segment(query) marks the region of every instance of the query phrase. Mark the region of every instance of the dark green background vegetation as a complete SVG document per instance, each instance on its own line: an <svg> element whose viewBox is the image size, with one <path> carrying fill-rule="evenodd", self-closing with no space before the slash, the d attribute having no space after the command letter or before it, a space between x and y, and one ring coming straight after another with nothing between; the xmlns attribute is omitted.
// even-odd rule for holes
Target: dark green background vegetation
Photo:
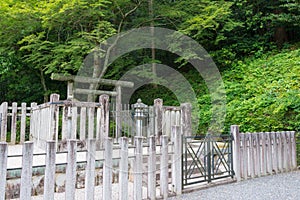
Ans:
<svg viewBox="0 0 300 200"><path fill-rule="evenodd" d="M77 73L86 55L92 51L94 47L114 34L134 28L152 25L177 30L191 37L204 47L213 58L221 73L226 88L227 104L226 129L222 132L227 132L230 124L240 124L242 131L264 131L293 130L300 131L300 94L299 90L300 72L300 0L230 0L226 1L196 0L65 0L1 0L0 5L0 101L35 102L41 103L48 100L49 94L56 92L61 94L64 100L66 93L66 83L51 81L50 76L53 72L73 74ZM161 63L172 67L184 75L193 87L196 94L200 108L199 116L200 120L199 132L205 133L211 117L210 97L204 82L189 64L176 56L163 51L155 50L155 60L151 55L151 50L145 49L130 53L112 64L105 74L105 78L118 79L128 70L137 65L154 62ZM176 105L178 102L168 89L155 85L147 85L136 92L133 97L133 101L142 96L145 103L152 104L154 98L163 98L166 105Z"/></svg>

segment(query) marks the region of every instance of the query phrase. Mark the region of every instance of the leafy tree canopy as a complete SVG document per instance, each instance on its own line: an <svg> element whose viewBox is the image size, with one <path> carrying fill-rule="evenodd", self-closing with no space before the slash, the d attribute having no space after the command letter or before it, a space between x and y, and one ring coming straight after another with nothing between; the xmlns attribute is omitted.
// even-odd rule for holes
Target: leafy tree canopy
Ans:
<svg viewBox="0 0 300 200"><path fill-rule="evenodd" d="M101 42L115 34L134 28L145 26L156 26L177 30L191 37L204 47L210 54L223 74L228 94L228 109L227 124L234 123L242 124L246 130L267 130L267 126L273 129L298 129L298 96L296 86L298 79L298 62L299 52L283 53L273 57L266 56L287 49L298 49L300 30L300 0L278 0L274 1L256 0L222 0L218 1L202 0L42 0L1 0L0 5L0 67L1 101L46 101L50 93L55 92L65 94L66 83L53 82L49 78L51 73L56 72L74 74L79 70L86 55L93 51ZM210 99L203 81L196 76L190 65L177 56L161 50L142 49L130 53L115 61L105 72L105 78L119 79L126 71L135 66L151 62L162 63L177 69L189 80L197 94L201 109L199 114L201 120L200 129L205 131L211 111ZM166 102L177 103L173 95L165 95L171 92L153 85L144 87L148 90L159 91L164 97ZM147 100L152 101L155 92L145 92L140 89L136 95L143 94ZM282 120L282 123L275 123L276 120Z"/></svg>

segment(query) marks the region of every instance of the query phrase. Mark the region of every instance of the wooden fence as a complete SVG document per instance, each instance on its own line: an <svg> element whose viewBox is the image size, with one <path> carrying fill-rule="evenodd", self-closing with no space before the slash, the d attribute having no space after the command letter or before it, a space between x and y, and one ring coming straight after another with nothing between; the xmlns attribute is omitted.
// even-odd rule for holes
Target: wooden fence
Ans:
<svg viewBox="0 0 300 200"><path fill-rule="evenodd" d="M296 153L297 161L298 169L300 169L300 133L298 132L297 132L295 137L296 139Z"/></svg>
<svg viewBox="0 0 300 200"><path fill-rule="evenodd" d="M30 140L29 134L30 130L30 124L32 122L30 119L31 114L31 109L36 106L36 103L31 103L31 107L27 107L27 103L21 103L20 107L15 101L10 107L7 102L3 102L0 106L0 135L1 139L0 141L10 141L10 144L15 144L19 142L23 144L25 140Z"/></svg>
<svg viewBox="0 0 300 200"><path fill-rule="evenodd" d="M182 193L181 182L181 174L182 168L181 157L182 153L180 148L174 147L181 147L181 126L172 126L173 142L169 142L167 135L160 138L160 144L156 145L156 138L152 136L148 138L148 146L142 143L144 137L136 136L133 148L133 152L129 150L128 138L124 137L120 138L120 142L117 147L113 142L111 138L106 138L104 144L104 148L96 152L96 139L91 139L87 140L87 146L85 176L85 196L83 198L90 200L95 198L95 161L103 160L103 185L102 200L108 200L112 199L112 185L113 159L117 158L119 160L118 193L118 198L126 200L130 197L137 200L141 199L146 195L142 193L146 187L147 199L166 198L171 195L178 195ZM34 144L31 140L23 144L23 152L20 193L20 199L27 200L31 199L32 183L32 174L33 152ZM67 161L65 187L65 199L75 199L75 193L76 171L77 165L76 161L77 155L77 141L74 139L67 139ZM56 165L56 141L46 141L47 148L45 160L46 165L44 179L44 199L54 200L55 171ZM5 199L5 195L7 159L8 146L6 142L0 142L0 199ZM129 176L133 176L133 194L129 194L129 183L131 179ZM175 172L169 177L170 164ZM128 167L132 160L133 166L132 173ZM143 181L143 175L147 174L147 181ZM156 177L157 173L159 174L159 183L158 185Z"/></svg>
<svg viewBox="0 0 300 200"><path fill-rule="evenodd" d="M294 131L274 132L245 133L239 133L239 126L233 125L235 126L231 126L231 133L234 137L233 146L233 162L236 179L239 181L243 179L258 177L266 175L270 175L275 173L291 171L297 168L296 153L296 146L295 133Z"/></svg>
<svg viewBox="0 0 300 200"><path fill-rule="evenodd" d="M108 137L109 127L109 112L108 108L109 104L109 97L106 95L101 95L99 99L99 103L90 102L60 101L58 94L52 94L50 97L50 102L37 106L32 109L32 131L31 133L34 141L41 147L45 149L46 141L50 140L59 141L65 141L69 139L78 139L82 141L95 138L99 141L104 141L104 137ZM100 144L101 148L102 144Z"/></svg>
<svg viewBox="0 0 300 200"><path fill-rule="evenodd" d="M143 143L144 137L138 136L134 137L134 146L129 145L129 139L125 137L120 138L120 142L117 144L112 143L112 138L105 137L102 149L96 149L97 138L91 139L87 139L86 154L85 179L85 199L94 199L95 195L95 163L100 161L103 162L103 187L102 199L112 199L112 175L113 171L118 171L119 199L128 199L129 196L135 199L141 199L141 195L145 196L144 189L146 188L146 195L148 199L162 198L166 199L168 196L181 194L182 190L182 135L186 130L181 126L173 126L171 128L171 138L165 135L160 136L160 143L158 144L155 136L148 137L148 143ZM239 133L239 126L231 126L231 133L233 136L233 163L235 175L238 181L256 177L294 170L297 166L296 161L296 153L295 132ZM76 194L75 189L75 185L77 173L77 141L74 137L66 140L67 151L65 194L65 199L74 199ZM54 199L54 194L56 159L56 148L57 142L52 140L45 142L46 147L44 185L44 199ZM30 199L32 190L33 142L25 142L23 145L23 150L20 195L21 199ZM6 142L0 142L0 180L6 180L7 166L7 158L8 146ZM4 199L6 185L5 181L0 181L0 199ZM133 193L129 195L131 182L132 179L133 185ZM118 160L118 168L113 164L116 159ZM132 167L130 170L128 166Z"/></svg>
<svg viewBox="0 0 300 200"><path fill-rule="evenodd" d="M186 136L191 136L192 134L192 129L191 104L189 103L183 103L179 106L163 106L163 100L161 99L156 99L154 102L155 127L155 132L159 135L166 135L171 136L171 127L175 125L179 125L183 126L183 135Z"/></svg>
<svg viewBox="0 0 300 200"><path fill-rule="evenodd" d="M191 104L187 103L184 103L179 106L165 106L162 99L155 99L153 106L146 105L140 102L132 105L124 105L120 107L119 111L117 111L117 107L114 103L111 107L110 117L114 122L111 127L110 133L114 138L118 138L118 135L126 135L127 137L139 135L141 136L148 137L157 133L158 136L163 135L171 136L171 127L174 125L185 125L185 130L185 135L191 135ZM142 105L136 105L140 103Z"/></svg>
<svg viewBox="0 0 300 200"><path fill-rule="evenodd" d="M60 100L58 94L52 94L50 97L50 102L39 105L32 103L30 107L26 107L26 103L22 103L20 108L15 102L9 107L7 102L2 103L0 107L0 135L1 141L10 141L10 144L22 143L31 139L44 149L47 140L64 141L68 139L77 139L84 141L89 138L95 138L100 141L109 136L115 138L114 142L117 142L119 137L125 136L131 138L131 143L133 143L133 137L138 135L146 137L156 134L159 136L164 135L171 136L171 127L174 125L184 125L184 135L191 135L191 104L185 103L180 106L163 106L163 99L156 99L153 106L147 106L147 116L141 118L138 112L137 117L135 113L140 111L130 108L130 105L123 106L117 105L109 105L109 97L106 95L101 95L98 102L81 102L65 100L65 101Z"/></svg>
<svg viewBox="0 0 300 200"><path fill-rule="evenodd" d="M98 133L102 130L104 135L108 136L108 95L103 95L99 99L99 103L68 101L59 101L59 94L52 94L50 97L50 102L39 105L32 103L30 107L27 107L26 103L22 103L20 108L17 103L13 103L9 107L7 102L3 102L0 106L0 141L10 141L10 144L23 143L29 140L33 140L41 146L45 147L45 141L50 140L56 140L76 139L84 140L88 138L97 138L104 137Z"/></svg>

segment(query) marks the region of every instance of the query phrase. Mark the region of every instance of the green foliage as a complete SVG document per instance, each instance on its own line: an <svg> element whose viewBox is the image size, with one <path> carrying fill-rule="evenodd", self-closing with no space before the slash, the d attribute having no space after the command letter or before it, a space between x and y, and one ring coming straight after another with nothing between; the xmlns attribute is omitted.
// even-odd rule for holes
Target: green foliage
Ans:
<svg viewBox="0 0 300 200"><path fill-rule="evenodd" d="M300 100L298 84L300 79L300 50L296 50L291 52L278 54L274 56L264 56L263 58L255 60L247 60L238 64L230 70L224 72L223 79L225 82L227 94L227 118L226 122L228 126L231 124L240 124L242 131L265 131L288 130L300 130L300 125L299 121L300 117Z"/></svg>
<svg viewBox="0 0 300 200"><path fill-rule="evenodd" d="M54 1L49 4L45 4L41 3L41 7L39 15L40 27L41 31L33 33L24 37L17 43L21 46L19 50L25 52L24 58L26 63L44 71L47 74L55 72L72 73L76 72L81 67L84 57L97 45L115 32L113 27L109 22L104 20L105 10L103 10L108 2L104 0L90 1L80 0L82 1Z"/></svg>
<svg viewBox="0 0 300 200"><path fill-rule="evenodd" d="M16 144L20 143L21 133L21 122L19 119L16 124ZM26 126L25 133L25 141L29 141L30 137L30 129L29 131L30 123L30 118L27 117L25 123L26 123L25 128ZM8 130L7 133L7 137L6 142L11 142L11 130Z"/></svg>
<svg viewBox="0 0 300 200"><path fill-rule="evenodd" d="M149 84L150 85L146 85L138 89L131 98L130 103L136 103L138 98L141 98L144 104L145 103L147 105L153 105L154 101L154 100L158 98L163 99L164 102L162 103L165 105L170 105L179 106L179 103L175 95L167 88L163 86L159 85Z"/></svg>
<svg viewBox="0 0 300 200"><path fill-rule="evenodd" d="M150 0L43 0L39 1L31 0L5 0L0 2L0 78L1 90L0 101L37 102L45 101L42 96L47 96L52 92L66 93L60 88L67 88L64 83L50 81L49 76L52 72L76 74L86 55L93 51L104 40L117 33L139 27L152 25L177 30L189 36L205 47L215 61L222 72L227 94L227 111L226 126L233 124L240 124L242 131L299 130L300 106L298 83L299 83L299 50L282 53L271 57L271 53L299 48L300 20L300 5L298 0L284 0L272 1L258 0L254 1L240 0L221 1L199 0L174 1L166 0L152 0L154 9L150 9ZM104 78L118 79L135 66L152 62L161 63L172 67L180 71L189 81L197 95L200 110L198 114L200 119L199 130L205 132L210 123L212 113L211 99L204 82L186 62L186 58L194 57L188 52L182 57L155 49L155 59L148 48L129 53L111 64ZM178 105L178 99L166 88L155 85L145 85L133 95L132 102L141 96L144 102L151 105L154 98L163 98L166 105ZM175 45L171 48L181 48Z"/></svg>
<svg viewBox="0 0 300 200"><path fill-rule="evenodd" d="M299 50L289 51L273 55L266 55L259 59L250 58L237 62L230 70L225 70L222 74L222 78L226 88L227 104L225 127L224 133L229 132L229 126L235 124L240 125L241 131L246 132L265 131L300 130L300 98L299 91L300 71L300 48ZM200 122L198 131L201 133L206 133L210 123L212 111L211 101L211 97L206 90L198 90L205 84L201 81L197 84L192 84L198 96L198 104L200 108L199 115ZM189 74L187 76L189 80L196 80L195 75Z"/></svg>
<svg viewBox="0 0 300 200"><path fill-rule="evenodd" d="M56 90L61 90L59 86L52 90L53 83L49 79L49 74L53 72L74 73L81 67L84 57L90 52L103 40L115 33L113 25L109 22L107 17L109 12L106 8L111 2L104 0L92 0L68 1L64 0L40 1L34 1L8 0L0 2L0 28L0 55L6 56L7 54L14 58L19 64L18 69L24 71L25 77L16 77L18 85L7 81L8 76L6 71L2 71L2 69L7 69L10 63L5 62L1 62L0 74L6 73L5 80L5 88L13 88L17 90L18 87L27 87L35 85L29 89L38 95L31 100L40 101L37 96L41 95L40 90L44 96L44 101L47 101L47 96L52 92ZM23 88L27 95L16 95L14 101L27 98L30 92ZM17 70L11 68L10 74L16 74ZM31 80L35 80L35 84L27 84ZM41 80L36 80L35 76ZM6 91L5 96L9 96Z"/></svg>
<svg viewBox="0 0 300 200"><path fill-rule="evenodd" d="M211 52L213 57L220 68L230 68L236 61L245 59L243 57L254 56L257 58L270 51L283 48L286 43L298 41L300 32L300 25L299 21L300 13L300 5L298 0L290 0L268 1L260 0L256 1L236 0L232 0L231 15L230 17L234 22L240 24L229 32L223 33L227 39L219 43L218 48Z"/></svg>
<svg viewBox="0 0 300 200"><path fill-rule="evenodd" d="M176 1L172 3L166 3L161 6L159 11L162 16L169 21L174 22L171 28L175 28L184 33L195 39L202 45L207 49L216 49L217 45L222 41L227 40L226 33L230 33L232 31L237 27L241 26L241 22L236 22L232 17L232 12L231 10L232 2L225 1L195 0L188 1Z"/></svg>
<svg viewBox="0 0 300 200"><path fill-rule="evenodd" d="M190 35L194 38L201 42L200 43L209 48L208 44L214 45L218 45L220 41L226 40L228 38L224 34L224 32L229 32L238 26L240 26L240 24L231 20L230 15L231 17L231 12L230 8L232 4L228 2L222 1L209 1L204 4L198 4L194 6L199 9L195 11L194 15L189 15L190 18L185 21L182 25L182 29L183 33Z"/></svg>
<svg viewBox="0 0 300 200"><path fill-rule="evenodd" d="M0 54L0 83L1 87L0 94L0 102L8 101L9 103L17 101L18 103L25 102L29 103L32 102L39 102L39 103L43 101L43 91L39 82L39 74L38 74L20 63L14 55L6 54Z"/></svg>

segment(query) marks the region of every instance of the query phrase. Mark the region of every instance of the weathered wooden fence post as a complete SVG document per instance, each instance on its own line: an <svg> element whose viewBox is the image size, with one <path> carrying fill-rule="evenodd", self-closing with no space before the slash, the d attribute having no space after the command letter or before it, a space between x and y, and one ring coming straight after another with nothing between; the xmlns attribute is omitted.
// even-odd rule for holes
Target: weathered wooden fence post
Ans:
<svg viewBox="0 0 300 200"><path fill-rule="evenodd" d="M242 172L242 179L243 177L245 181L246 180L248 179L248 156L249 158L248 149L249 137L249 133L242 133L244 134L240 134L240 136L242 144L242 149L241 153L242 152L240 157L242 160L242 168L241 166Z"/></svg>
<svg viewBox="0 0 300 200"><path fill-rule="evenodd" d="M115 126L116 130L116 133L115 138L117 138L118 139L121 135L122 131L121 116L120 118L122 109L122 102L121 104L122 100L121 98L122 96L122 90L120 85L117 85L116 88L117 95L116 98L116 127Z"/></svg>
<svg viewBox="0 0 300 200"><path fill-rule="evenodd" d="M259 178L261 175L261 161L260 157L261 153L259 152L261 152L260 141L259 133L255 133L254 136L256 141L256 145L255 150L256 150L255 159L256 164L255 165L256 173Z"/></svg>
<svg viewBox="0 0 300 200"><path fill-rule="evenodd" d="M192 116L191 118L192 107L190 103L183 103L180 105L181 109L181 120L183 132L181 133L185 136L191 136L192 134Z"/></svg>
<svg viewBox="0 0 300 200"><path fill-rule="evenodd" d="M120 159L119 176L119 200L127 200L128 198L128 138L124 137L121 137L120 140L120 148L121 146L120 153Z"/></svg>
<svg viewBox="0 0 300 200"><path fill-rule="evenodd" d="M170 110L166 109L166 107L163 108L162 120L163 126L162 135L172 136L171 135L171 123Z"/></svg>
<svg viewBox="0 0 300 200"><path fill-rule="evenodd" d="M162 135L164 136L161 136L161 151L160 168L160 193L163 199L167 199L168 195L168 180L169 176L168 169L168 138L166 135Z"/></svg>
<svg viewBox="0 0 300 200"><path fill-rule="evenodd" d="M72 139L72 107L73 106L69 105L66 107L68 108L66 118L66 123L67 125L66 128L67 126L66 131L66 140L71 139Z"/></svg>
<svg viewBox="0 0 300 200"><path fill-rule="evenodd" d="M6 181L7 169L7 158L8 150L7 143L5 142L0 142L0 181L0 200L4 200L5 198Z"/></svg>
<svg viewBox="0 0 300 200"><path fill-rule="evenodd" d="M148 116L149 116L148 120L149 122L147 128L147 137L149 137L153 135L156 135L155 130L155 121L154 108L155 107L151 106L150 105L149 110Z"/></svg>
<svg viewBox="0 0 300 200"><path fill-rule="evenodd" d="M240 155L240 147L241 149L240 143L240 139L239 126L237 125L232 125L231 128L231 135L232 135L234 139L233 144L233 168L235 175L237 181L241 181L241 175L240 164L241 160Z"/></svg>
<svg viewBox="0 0 300 200"><path fill-rule="evenodd" d="M25 141L26 125L26 113L27 115L26 103L22 103L21 106L21 120L20 135L20 143L22 143L22 145Z"/></svg>
<svg viewBox="0 0 300 200"><path fill-rule="evenodd" d="M77 135L77 125L78 111L77 107L73 106L71 109L72 116L70 117L72 117L71 124L71 135L70 139L76 139Z"/></svg>
<svg viewBox="0 0 300 200"><path fill-rule="evenodd" d="M267 154L267 172L270 176L272 173L272 167L273 169L272 164L272 145L270 136L270 132L266 132L265 135L266 133L266 140L267 148L266 146Z"/></svg>
<svg viewBox="0 0 300 200"><path fill-rule="evenodd" d="M282 146L282 151L281 149L282 153L282 166L283 172L287 172L286 169L286 139L285 132L283 131L281 132Z"/></svg>
<svg viewBox="0 0 300 200"><path fill-rule="evenodd" d="M155 122L155 133L157 134L156 136L158 140L161 137L162 133L162 112L163 100L161 99L155 99L154 102L154 106Z"/></svg>
<svg viewBox="0 0 300 200"><path fill-rule="evenodd" d="M133 166L134 174L133 193L133 198L134 200L138 200L142 199L142 177L143 179L142 171L142 167L143 161L142 156L143 150L142 143L143 137L139 136L135 136L134 140L135 144L134 155L135 156L134 163L134 168Z"/></svg>
<svg viewBox="0 0 300 200"><path fill-rule="evenodd" d="M30 132L29 139L31 141L33 140L33 136L35 132L36 123L35 118L36 118L33 114L33 110L37 105L37 103L33 102L31 103L30 118L30 129L29 134Z"/></svg>
<svg viewBox="0 0 300 200"><path fill-rule="evenodd" d="M291 158L292 156L291 160L292 158L292 168L294 171L297 167L297 161L296 146L296 140L295 131L293 131L291 132L291 136L292 148L291 146L292 150L292 153Z"/></svg>
<svg viewBox="0 0 300 200"><path fill-rule="evenodd" d="M94 118L95 108L93 107L89 107L88 110L88 139L93 139L94 137Z"/></svg>
<svg viewBox="0 0 300 200"><path fill-rule="evenodd" d="M272 150L273 148L272 155L272 163L273 169L275 172L276 175L278 172L278 163L277 158L278 160L278 156L277 152L278 154L277 147L278 149L277 143L276 134L275 132L271 132Z"/></svg>
<svg viewBox="0 0 300 200"><path fill-rule="evenodd" d="M173 125L172 130L174 137L174 164L173 162L174 168L174 174L171 175L174 177L174 191L176 195L181 195L182 193L182 157L182 141L181 126L174 126Z"/></svg>
<svg viewBox="0 0 300 200"><path fill-rule="evenodd" d="M31 124L30 133L32 141L37 142L38 140L38 135L37 135L39 126L38 121L39 123L39 109L36 107L32 107L31 114L31 118L30 122Z"/></svg>
<svg viewBox="0 0 300 200"><path fill-rule="evenodd" d="M88 200L92 200L94 199L94 195L95 177L95 162L96 144L96 140L94 139L88 139L87 142L87 151L86 155L87 159L86 171L85 178L85 199Z"/></svg>
<svg viewBox="0 0 300 200"><path fill-rule="evenodd" d="M44 185L44 199L51 200L55 199L54 198L54 194L55 178L56 162L55 164L56 158L56 142L54 141L47 141L46 148L46 162L45 160L46 166L45 170Z"/></svg>
<svg viewBox="0 0 300 200"><path fill-rule="evenodd" d="M62 131L61 135L62 133L61 139L64 140L71 139L68 136L68 119L69 107L68 105L64 105L62 109Z"/></svg>
<svg viewBox="0 0 300 200"><path fill-rule="evenodd" d="M8 103L6 102L4 102L1 104L2 118L1 120L0 118L1 122L1 141L2 141L6 142L7 128L7 115Z"/></svg>
<svg viewBox="0 0 300 200"><path fill-rule="evenodd" d="M173 127L180 124L180 123L178 124L172 124L171 126L171 130L170 128L171 134L170 134L171 136L170 141L172 145L172 151L174 152L172 156L171 154L171 186L173 193L175 189L175 187L176 176L172 175L175 174L176 174L175 163L176 158L175 153L175 148L178 148L175 145L175 131L173 131L174 128Z"/></svg>
<svg viewBox="0 0 300 200"><path fill-rule="evenodd" d="M75 193L76 175L76 170L77 166L76 162L77 158L77 141L74 139L68 139L67 142L67 147L68 151L67 158L66 177L65 195L65 199L75 199Z"/></svg>
<svg viewBox="0 0 300 200"><path fill-rule="evenodd" d="M267 171L267 154L266 150L267 152L266 145L266 134L263 132L260 133L261 145L262 146L261 149L262 151L260 152L262 153L261 156L261 160L262 162L261 161L262 169L262 175L266 175Z"/></svg>
<svg viewBox="0 0 300 200"><path fill-rule="evenodd" d="M14 102L12 104L11 120L11 139L10 143L13 144L17 143L16 142L16 138L17 124L17 104L18 103Z"/></svg>
<svg viewBox="0 0 300 200"><path fill-rule="evenodd" d="M282 136L283 148L283 168L286 173L288 171L287 166L287 141L286 132L284 132L286 131L282 132Z"/></svg>
<svg viewBox="0 0 300 200"><path fill-rule="evenodd" d="M282 149L283 149L282 139L282 135L281 133L283 132L277 132L278 146L278 167L280 172L283 172L283 162L282 164L283 157L283 153Z"/></svg>
<svg viewBox="0 0 300 200"><path fill-rule="evenodd" d="M103 200L111 200L112 198L112 163L113 145L112 138L106 138L104 142L104 155L103 174Z"/></svg>
<svg viewBox="0 0 300 200"><path fill-rule="evenodd" d="M291 137L291 133L292 132L288 131L286 133L287 141L287 145L286 143L287 147L287 167L288 171L291 171L292 169L292 158L291 156L292 152L291 147L292 149Z"/></svg>
<svg viewBox="0 0 300 200"><path fill-rule="evenodd" d="M96 141L99 141L100 139L101 132L100 134L101 128L101 107L95 107L96 113L96 121L95 119L96 125Z"/></svg>
<svg viewBox="0 0 300 200"><path fill-rule="evenodd" d="M99 97L99 101L101 108L101 122L100 139L100 148L103 148L103 143L105 138L108 137L109 137L109 96L105 94Z"/></svg>
<svg viewBox="0 0 300 200"><path fill-rule="evenodd" d="M155 136L153 135L148 138L149 145L148 152L149 155L148 160L148 195L147 193L148 199L152 200L156 199L156 151Z"/></svg>
<svg viewBox="0 0 300 200"><path fill-rule="evenodd" d="M86 107L81 107L80 114L80 140L85 140L86 138L86 112L87 114L86 109Z"/></svg>
<svg viewBox="0 0 300 200"><path fill-rule="evenodd" d="M56 103L54 102L58 102L59 100L60 95L58 94L51 94L50 97L50 130L49 134L51 134L46 137L48 141L49 140L55 140L57 143L58 139L58 123L59 119L58 112L58 106L54 104Z"/></svg>
<svg viewBox="0 0 300 200"><path fill-rule="evenodd" d="M23 200L30 200L31 198L31 193L32 175L32 171L33 153L33 143L32 141L28 142L30 141L23 143L22 152L22 170L21 175L20 194L20 199Z"/></svg>
<svg viewBox="0 0 300 200"><path fill-rule="evenodd" d="M255 165L254 150L253 144L254 142L254 134L249 134L249 158L250 164L249 162L250 167L249 167L250 169L249 170L251 178L254 178L255 176L255 171L254 173Z"/></svg>

